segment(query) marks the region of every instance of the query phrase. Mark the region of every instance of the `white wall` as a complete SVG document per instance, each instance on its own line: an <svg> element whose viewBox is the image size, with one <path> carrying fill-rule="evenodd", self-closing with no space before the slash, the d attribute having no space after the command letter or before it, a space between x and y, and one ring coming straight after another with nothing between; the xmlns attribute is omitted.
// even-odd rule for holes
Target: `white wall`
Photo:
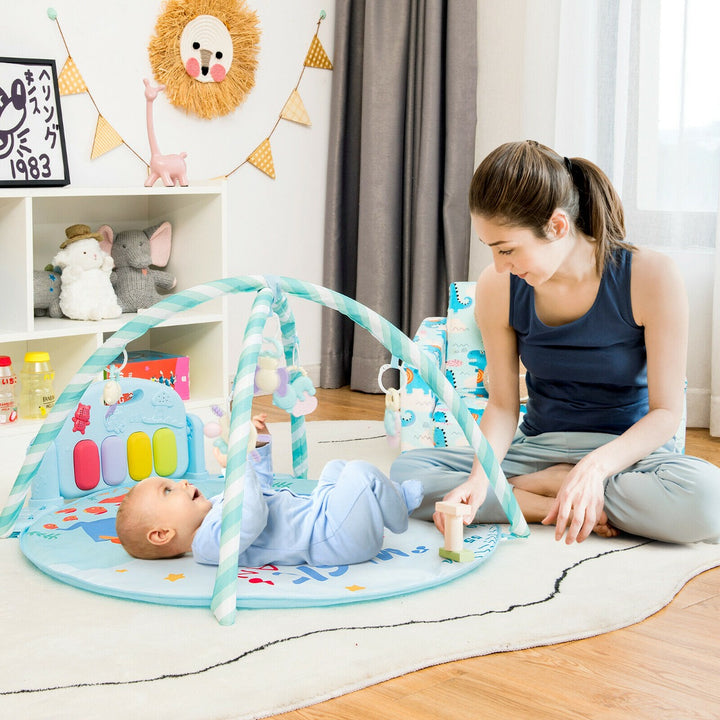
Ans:
<svg viewBox="0 0 720 720"><path fill-rule="evenodd" d="M584 9L581 3L564 4L562 0L506 0L502 3L478 0L478 51L479 73L477 105L478 119L476 142L476 159L478 163L491 150L503 142L521 139L535 139L569 155L583 155L583 148L587 146L587 128L572 128L572 118L557 117L557 79L559 54L569 51L559 40L561 29L556 19L561 5L576 12L568 21L579 24L574 34L588 31ZM668 251L682 271L688 291L690 312L688 367L688 425L708 428L710 411L711 325L713 286L713 254L706 250ZM491 253L473 237L470 258L470 278L474 279L491 260ZM570 138L571 150L555 146L557 136ZM576 88L574 96L580 104L582 88Z"/></svg>
<svg viewBox="0 0 720 720"><path fill-rule="evenodd" d="M332 76L330 71L307 68L298 89L313 123L309 128L283 120L271 139L277 179L272 180L248 164L228 179L229 275L260 274L289 275L313 282L321 282L329 111ZM68 56L55 23L48 19L46 10L52 1L71 53L100 110L126 142L148 160L143 77L153 78L146 49L162 6L161 0L125 0L121 3L91 2L84 0L27 0L3 5L1 56L54 59L59 73ZM298 78L322 9L328 13L318 35L329 57L333 58L334 0L248 0L248 6L257 11L262 33L255 89L232 115L211 120L199 119L171 106L162 94L154 104L156 134L163 153L186 151L191 185L231 171L268 135ZM141 186L146 178L145 166L123 145L93 161L89 159L98 115L87 95L74 95L61 98L72 185L79 186ZM297 319L303 363L310 368L320 365L320 308L300 300L293 304ZM233 366L240 351L244 323L239 315L230 339L230 355ZM230 311L240 313L247 306L248 298L232 298Z"/></svg>
<svg viewBox="0 0 720 720"><path fill-rule="evenodd" d="M228 180L229 274L287 274L317 283L322 280L322 256L331 72L307 68L299 89L313 123L311 129L283 121L271 140L278 179L273 181L251 166L244 166ZM229 117L206 121L191 117L160 99L155 104L155 123L161 147L165 152L187 151L191 183L226 173L245 158L268 133L297 78L321 10L328 11L319 36L332 60L334 0L247 0L259 15L262 34L256 86L245 103ZM478 0L478 36L479 58L477 160L506 139L534 138L554 146L556 126L556 87L559 28L553 18L561 0ZM142 77L152 77L146 48L162 4L159 0L126 0L122 3L91 3L81 0L57 0L54 5L72 54L104 115L132 147L148 157ZM62 98L72 184L80 186L142 185L146 168L122 146L91 162L89 157L97 116L86 94ZM691 424L706 425L709 411L711 275L707 256L684 254L678 260L690 289L691 313L689 369L689 407ZM21 3L4 3L2 25L2 56L54 58L60 71L67 55L55 24L46 17L47 0L27 0ZM302 301L293 302L301 343L301 361L313 373L320 362L320 308ZM232 300L231 309L238 317L230 339L231 363L239 354L246 298ZM475 278L489 258L475 239L471 248L470 277Z"/></svg>
<svg viewBox="0 0 720 720"><path fill-rule="evenodd" d="M506 0L502 3L478 0L478 86L477 99L476 166L493 149L503 143L520 139L534 139L550 145L554 145L556 80L558 61L557 48L559 32L552 9L561 0ZM491 252L473 237L471 244L469 277L474 280L491 260Z"/></svg>

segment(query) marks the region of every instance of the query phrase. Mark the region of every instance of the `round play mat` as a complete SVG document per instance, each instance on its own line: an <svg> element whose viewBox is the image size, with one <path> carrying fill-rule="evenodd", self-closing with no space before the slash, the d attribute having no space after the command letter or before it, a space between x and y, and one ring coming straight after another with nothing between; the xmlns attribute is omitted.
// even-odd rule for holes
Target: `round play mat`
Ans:
<svg viewBox="0 0 720 720"><path fill-rule="evenodd" d="M221 625L233 624L237 607L293 607L334 604L391 597L439 585L473 570L491 554L500 539L499 527L465 528L452 542L465 541L457 562L439 558L440 539L432 525L414 522L403 535L386 534L384 546L375 558L358 566L237 568L243 502L241 486L250 441L252 401L255 391L273 392L273 402L291 413L293 476L307 478L308 461L304 414L309 411L305 401L315 392L297 361L299 339L287 295L294 295L341 312L371 334L400 360L417 371L429 388L454 417L487 476L490 486L509 520L511 534L520 538L529 535L527 524L492 449L460 395L432 356L376 311L332 290L292 278L272 276L242 276L212 281L167 296L117 330L86 361L63 390L31 444L0 519L0 538L21 530L22 551L41 570L68 583L103 594L167 604L210 606ZM203 490L207 496L223 491L226 498L220 540L220 565L216 568L196 565L191 557L162 561L140 561L130 558L116 541L114 517L125 485L150 475L191 478L197 486L206 475L200 421L173 402L173 395L135 386L127 392L127 382L154 384L149 380L113 377L97 393L92 382L130 343L170 317L222 295L255 291L233 384L227 444L227 483ZM261 366L265 326L272 317L278 322L287 380L276 366L271 389ZM91 423L105 427L100 438L83 437ZM45 514L35 517L36 508L49 508ZM29 491L28 514L23 514Z"/></svg>
<svg viewBox="0 0 720 720"><path fill-rule="evenodd" d="M217 567L197 564L190 555L168 560L139 560L128 555L119 543L115 531L115 513L125 493L121 486L68 501L60 508L38 517L20 537L21 549L30 561L48 575L79 588L106 595L155 603L188 606L210 606ZM460 563L442 559L437 552L443 538L431 524L411 519L408 531L399 535L387 531L381 552L372 560L358 565L323 567L307 566L266 566L259 568L238 567L237 608L296 607L342 604L392 597L440 585L472 571L492 554L502 536L498 525L471 526L465 529L464 547L474 554L472 561ZM309 493L315 482L276 475L276 486L291 487L295 493ZM207 497L222 492L222 479L196 483Z"/></svg>

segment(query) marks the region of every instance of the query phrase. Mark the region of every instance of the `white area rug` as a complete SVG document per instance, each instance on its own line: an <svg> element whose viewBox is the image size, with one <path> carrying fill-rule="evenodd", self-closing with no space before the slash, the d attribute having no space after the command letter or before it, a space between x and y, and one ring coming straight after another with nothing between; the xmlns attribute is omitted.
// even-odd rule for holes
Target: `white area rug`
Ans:
<svg viewBox="0 0 720 720"><path fill-rule="evenodd" d="M671 546L629 537L609 541L593 537L583 544L568 547L554 542L551 528L533 526L530 539L505 541L477 571L439 588L391 600L319 609L241 611L233 627L220 627L208 610L150 605L98 596L64 585L40 573L23 558L15 540L0 541L0 633L5 649L0 685L0 718L47 719L171 718L178 720L259 718L324 700L422 667L461 658L564 641L599 634L637 622L666 605L689 578L720 563L720 545ZM384 440L381 422L308 423L312 476L330 457L364 457L387 470L394 454ZM274 426L278 461L286 428ZM289 460L277 462L277 470L288 470Z"/></svg>

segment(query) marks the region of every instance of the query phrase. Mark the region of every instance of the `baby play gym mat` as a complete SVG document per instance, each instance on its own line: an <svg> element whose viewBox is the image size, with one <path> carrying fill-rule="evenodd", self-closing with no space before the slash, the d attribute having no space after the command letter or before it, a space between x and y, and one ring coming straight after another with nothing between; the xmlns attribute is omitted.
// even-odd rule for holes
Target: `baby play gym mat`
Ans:
<svg viewBox="0 0 720 720"><path fill-rule="evenodd" d="M31 444L0 519L0 537L22 528L21 547L31 561L56 578L89 590L122 597L175 604L210 605L221 624L233 623L237 607L299 606L338 603L393 596L437 585L476 568L497 546L500 534L496 525L465 530L464 545L474 556L465 564L438 558L439 537L431 525L413 521L409 530L401 535L386 534L384 550L370 562L346 567L239 568L237 564L243 496L242 483L251 431L251 410L265 326L270 317L278 318L286 368L297 367L298 341L287 295L294 295L340 311L365 329L397 357L416 368L429 387L449 408L476 454L509 521L511 534L524 537L530 532L498 462L460 396L429 355L387 320L354 300L323 287L286 277L246 276L209 282L171 295L128 322L91 355L59 397ZM186 411L177 393L152 382L120 377L103 382L95 380L131 342L170 316L219 296L239 292L255 292L233 385L225 485L212 480L205 471L201 423ZM163 561L132 560L115 540L114 514L124 492L134 482L152 475L190 479L194 484L217 483L205 489L206 495L224 493L219 567L200 567L190 557ZM293 475L287 482L297 491L308 490L305 418L291 413ZM298 387L305 388L304 378L298 378Z"/></svg>
<svg viewBox="0 0 720 720"><path fill-rule="evenodd" d="M31 562L47 574L69 584L101 594L162 604L209 607L212 599L216 567L197 564L191 556L165 560L140 560L130 557L118 543L115 533L115 513L125 491L120 487L101 491L74 501L37 519L21 536L21 549ZM373 560L362 564L330 567L292 566L237 567L237 608L296 607L341 604L396 596L439 585L473 570L493 552L500 538L498 525L477 526L466 531L465 547L473 551L474 559L466 563L457 563L440 558L437 550L443 539L429 523L411 520L409 529L399 536L386 531L383 549ZM206 495L222 492L222 483L217 480L197 484ZM300 493L307 488L308 482L295 484L292 478L277 477L279 484Z"/></svg>

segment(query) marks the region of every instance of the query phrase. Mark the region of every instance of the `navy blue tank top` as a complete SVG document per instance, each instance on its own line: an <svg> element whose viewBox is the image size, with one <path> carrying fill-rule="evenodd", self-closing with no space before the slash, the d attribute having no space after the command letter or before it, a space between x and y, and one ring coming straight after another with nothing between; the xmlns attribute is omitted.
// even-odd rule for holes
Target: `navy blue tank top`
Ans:
<svg viewBox="0 0 720 720"><path fill-rule="evenodd" d="M516 331L520 356L527 370L526 378L528 393L527 411L520 428L527 436L553 431L584 431L620 434L648 412L647 367L643 327L635 324L632 313L630 287L632 252L621 248L616 254L616 263L609 260L606 264L595 301L586 314L574 321L558 326L546 326L536 315L533 288L515 275L510 276L510 324Z"/></svg>

